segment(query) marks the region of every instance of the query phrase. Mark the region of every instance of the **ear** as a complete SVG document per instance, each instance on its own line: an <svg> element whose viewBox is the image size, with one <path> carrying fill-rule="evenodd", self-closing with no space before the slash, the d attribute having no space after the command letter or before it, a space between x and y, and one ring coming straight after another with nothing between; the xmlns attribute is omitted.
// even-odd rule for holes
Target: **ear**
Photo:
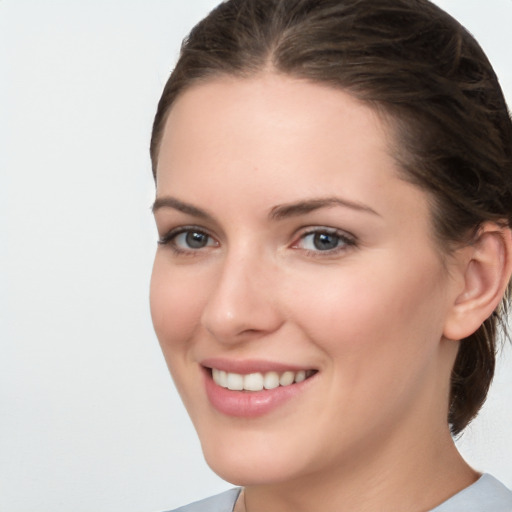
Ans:
<svg viewBox="0 0 512 512"><path fill-rule="evenodd" d="M507 288L512 271L512 233L510 229L499 226L493 223L485 223L478 232L476 239L472 244L459 250L455 256L457 271L462 275L462 289L458 289L455 294L455 299L446 320L443 334L447 339L460 340L473 334L493 312L499 304Z"/></svg>

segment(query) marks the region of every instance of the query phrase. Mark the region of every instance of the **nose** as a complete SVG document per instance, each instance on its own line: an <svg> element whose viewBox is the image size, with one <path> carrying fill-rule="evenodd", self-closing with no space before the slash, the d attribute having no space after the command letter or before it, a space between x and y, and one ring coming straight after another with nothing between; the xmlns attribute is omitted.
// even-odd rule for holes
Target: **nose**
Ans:
<svg viewBox="0 0 512 512"><path fill-rule="evenodd" d="M219 269L216 280L202 312L201 322L205 329L218 341L225 344L238 343L251 339L262 337L278 330L283 321L278 304L278 295L276 287L277 273L272 262L265 262L262 257L250 256L246 254L227 255Z"/></svg>

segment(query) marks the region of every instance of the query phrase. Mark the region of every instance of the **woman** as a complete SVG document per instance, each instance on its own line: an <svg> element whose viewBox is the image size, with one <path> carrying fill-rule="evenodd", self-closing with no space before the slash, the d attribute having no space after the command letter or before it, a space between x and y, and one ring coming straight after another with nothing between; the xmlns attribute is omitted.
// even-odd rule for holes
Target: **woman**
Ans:
<svg viewBox="0 0 512 512"><path fill-rule="evenodd" d="M451 438L463 430L483 404L494 370L498 325L503 318L512 267L512 126L497 79L476 41L454 20L426 0L227 0L193 29L162 95L154 123L151 152L156 185L154 212L160 238L152 276L151 303L154 326L172 375L198 433L207 462L222 478L243 487L179 510L191 511L426 511L511 511L512 493L489 475L479 475L460 457Z"/></svg>

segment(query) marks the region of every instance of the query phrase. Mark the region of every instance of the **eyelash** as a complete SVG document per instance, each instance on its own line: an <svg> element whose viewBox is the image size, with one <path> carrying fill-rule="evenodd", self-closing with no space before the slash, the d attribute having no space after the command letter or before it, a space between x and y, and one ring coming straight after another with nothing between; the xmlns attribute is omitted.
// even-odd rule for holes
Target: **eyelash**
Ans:
<svg viewBox="0 0 512 512"><path fill-rule="evenodd" d="M195 234L207 237L209 241L215 239L203 229L195 226L181 226L181 227L173 229L167 233L158 240L159 245L170 247L175 254L182 255L196 255L199 251L199 249L203 249L207 247L211 247L211 245L207 245L197 248L190 248L186 249L178 246L176 240L181 234ZM215 245L218 245L217 241Z"/></svg>
<svg viewBox="0 0 512 512"><path fill-rule="evenodd" d="M209 234L204 229L194 226L184 226L173 229L159 239L157 244L165 246L169 246L176 255L197 255L201 249L214 246L218 246L218 242ZM337 238L337 246L325 250L315 249L302 249L307 256L314 257L326 257L333 256L357 246L357 239L352 235L334 228L319 227L309 229L301 234L291 245L292 249L300 250L299 244L308 238L306 237L326 235ZM179 236L184 234L195 234L207 237L207 244L201 247L193 248L183 248L177 245L176 240ZM214 241L213 245L208 242Z"/></svg>
<svg viewBox="0 0 512 512"><path fill-rule="evenodd" d="M309 229L305 232L301 234L297 241L292 244L292 248L300 249L299 244L304 241L307 237L324 235L337 238L338 245L334 248L323 250L318 249L314 250L310 249L303 249L307 256L316 257L331 257L348 250L357 247L357 239L352 235L334 228L318 227L319 228Z"/></svg>

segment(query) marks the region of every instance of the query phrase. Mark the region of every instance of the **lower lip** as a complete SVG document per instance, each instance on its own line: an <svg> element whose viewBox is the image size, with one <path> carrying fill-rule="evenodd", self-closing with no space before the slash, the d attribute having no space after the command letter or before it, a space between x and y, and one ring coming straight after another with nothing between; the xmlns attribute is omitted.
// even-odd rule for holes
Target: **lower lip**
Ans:
<svg viewBox="0 0 512 512"><path fill-rule="evenodd" d="M205 384L207 396L212 406L218 411L229 416L244 418L253 418L267 414L283 405L304 391L310 385L310 381L314 379L314 376L310 377L304 381L287 386L280 386L270 390L254 391L235 391L224 388L218 385L214 382L209 369L205 369Z"/></svg>

